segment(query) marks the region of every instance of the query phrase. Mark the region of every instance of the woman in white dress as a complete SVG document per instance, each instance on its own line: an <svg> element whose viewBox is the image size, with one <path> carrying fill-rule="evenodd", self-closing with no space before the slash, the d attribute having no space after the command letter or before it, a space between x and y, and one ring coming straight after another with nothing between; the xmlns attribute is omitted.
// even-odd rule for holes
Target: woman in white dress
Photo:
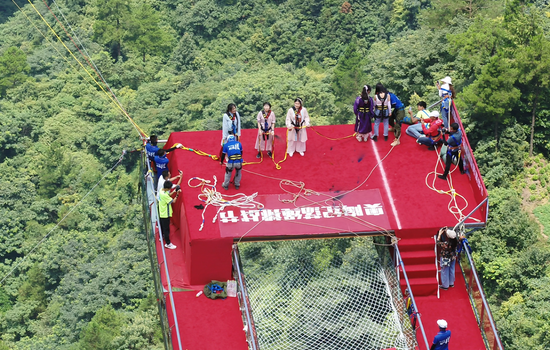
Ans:
<svg viewBox="0 0 550 350"><path fill-rule="evenodd" d="M303 106L303 101L301 98L297 98L294 102L294 106L288 110L286 118L286 126L288 129L287 152L291 158L296 150L303 157L306 150L307 133L306 128L310 126L310 119L307 110Z"/></svg>

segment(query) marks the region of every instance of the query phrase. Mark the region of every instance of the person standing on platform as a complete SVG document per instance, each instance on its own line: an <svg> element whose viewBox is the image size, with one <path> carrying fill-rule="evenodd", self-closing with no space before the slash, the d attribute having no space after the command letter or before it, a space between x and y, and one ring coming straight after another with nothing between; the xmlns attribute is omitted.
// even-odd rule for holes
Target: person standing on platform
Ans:
<svg viewBox="0 0 550 350"><path fill-rule="evenodd" d="M439 113L436 111L432 111L430 114L430 123L422 123L422 129L424 136L417 139L417 143L428 146L428 150L435 150L435 146L440 142L442 138L442 134L441 127L443 122L439 117Z"/></svg>
<svg viewBox="0 0 550 350"><path fill-rule="evenodd" d="M369 136L372 131L372 118L374 115L374 103L373 99L369 95L372 89L367 85L365 85L362 90L361 95L356 98L354 105L354 113L356 117L355 127L354 130L356 134L356 137L359 142L364 141L368 141Z"/></svg>
<svg viewBox="0 0 550 350"><path fill-rule="evenodd" d="M180 170L178 175L174 177L171 177L171 174L169 170L164 170L162 174L159 178L157 188L157 193L160 199L160 194L162 190L164 187L164 182L168 180L168 181L172 182L173 186L173 187L178 186L181 184L183 172ZM178 181L175 185L174 182L175 181Z"/></svg>
<svg viewBox="0 0 550 350"><path fill-rule="evenodd" d="M258 128L258 136L256 142L255 149L258 150L257 158L260 158L262 150L266 150L268 157L272 158L272 152L274 137L274 132L276 120L275 113L271 110L271 106L269 102L265 102L263 106L263 110L259 112L257 116Z"/></svg>
<svg viewBox="0 0 550 350"><path fill-rule="evenodd" d="M166 248L171 249L176 249L176 247L170 240L170 219L172 216L172 203L176 201L178 197L181 192L180 186L176 186L175 191L170 192L172 187L172 183L168 180L164 182L163 190L160 192L158 205L160 225L164 242Z"/></svg>
<svg viewBox="0 0 550 350"><path fill-rule="evenodd" d="M437 244L441 249L440 257L441 277L441 285L438 287L446 291L450 287L454 287L455 277L456 254L458 245L457 235L455 231L444 227L439 230L437 240Z"/></svg>
<svg viewBox="0 0 550 350"><path fill-rule="evenodd" d="M449 128L449 116L452 103L452 99L456 96L454 88L452 84L451 77L448 76L441 80L442 84L441 86L439 80L436 84L439 91L439 96L443 98L441 105L440 111L443 122L445 128Z"/></svg>
<svg viewBox="0 0 550 350"><path fill-rule="evenodd" d="M459 127L458 123L452 123L450 127L448 140L445 140L445 136L443 136L443 142L447 147L445 163L445 169L443 174L437 177L441 179L446 180L447 176L449 173L451 165L453 158L457 159L458 166L461 174L465 174L462 158L459 153L462 142L462 136Z"/></svg>
<svg viewBox="0 0 550 350"><path fill-rule="evenodd" d="M310 127L310 119L307 110L303 106L303 100L300 98L296 98L294 102L294 107L288 110L286 118L286 127L288 128L287 147L287 152L291 158L296 150L303 157L306 150L307 132L305 128Z"/></svg>
<svg viewBox="0 0 550 350"><path fill-rule="evenodd" d="M383 134L386 142L388 138L389 118L391 114L391 104L390 97L385 87L380 83L376 84L374 101L375 105L375 114L374 133L372 137L374 141L378 141L379 130L379 126L381 122L383 122L384 128Z"/></svg>
<svg viewBox="0 0 550 350"><path fill-rule="evenodd" d="M230 134L227 139L227 142L223 145L222 156L219 161L222 165L226 154L228 158L226 166L225 178L222 187L227 191L230 182L233 170L235 170L234 184L236 189L239 189L240 187L242 164L242 146L240 142L235 139L235 136Z"/></svg>
<svg viewBox="0 0 550 350"><path fill-rule="evenodd" d="M405 117L405 106L395 94L388 92L392 108L392 113L388 124L394 128L395 139L390 146L395 146L400 144L401 125Z"/></svg>
<svg viewBox="0 0 550 350"><path fill-rule="evenodd" d="M240 139L241 133L241 118L236 108L236 104L228 104L226 113L223 115L222 126L222 147L227 141L227 137L231 134L235 136L237 141L241 140Z"/></svg>
<svg viewBox="0 0 550 350"><path fill-rule="evenodd" d="M151 135L145 147L148 158L151 162L151 166L152 170L156 172L156 167L154 163L154 158L158 155L159 147L157 146L158 142L158 137L155 135ZM173 151L178 148L182 148L178 146L174 146L173 148L163 150L167 153Z"/></svg>
<svg viewBox="0 0 550 350"><path fill-rule="evenodd" d="M439 329L439 333L435 336L431 347L430 346L430 350L447 350L449 349L448 345L449 345L451 335L451 331L447 329L447 325L448 326L446 321L442 319L441 319L437 321L437 322Z"/></svg>

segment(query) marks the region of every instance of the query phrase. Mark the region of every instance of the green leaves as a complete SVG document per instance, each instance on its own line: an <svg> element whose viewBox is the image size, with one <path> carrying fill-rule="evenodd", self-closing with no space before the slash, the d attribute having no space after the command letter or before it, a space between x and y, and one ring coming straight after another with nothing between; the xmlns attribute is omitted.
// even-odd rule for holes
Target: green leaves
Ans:
<svg viewBox="0 0 550 350"><path fill-rule="evenodd" d="M6 90L22 83L29 78L26 73L30 72L30 67L27 61L27 57L23 51L16 47L9 47L0 57L0 93L4 96Z"/></svg>

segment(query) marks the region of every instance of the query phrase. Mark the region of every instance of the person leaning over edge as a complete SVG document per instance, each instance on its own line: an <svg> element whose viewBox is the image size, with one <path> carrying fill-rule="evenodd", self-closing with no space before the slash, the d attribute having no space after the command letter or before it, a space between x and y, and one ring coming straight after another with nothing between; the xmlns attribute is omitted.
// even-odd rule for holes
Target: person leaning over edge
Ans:
<svg viewBox="0 0 550 350"><path fill-rule="evenodd" d="M437 335L435 336L431 347L430 346L430 350L447 350L449 349L448 345L450 340L451 335L451 331L447 329L447 325L448 326L446 321L442 319L441 319L437 321L437 323L439 327L439 331Z"/></svg>
<svg viewBox="0 0 550 350"><path fill-rule="evenodd" d="M458 163L459 169L461 174L465 174L462 158L459 154L461 143L462 145L462 136L460 132L458 123L451 123L450 127L448 140L445 139L445 135L443 135L443 142L447 147L445 163L445 169L443 174L437 177L441 179L446 180L447 176L449 173L451 165L453 158L456 158Z"/></svg>
<svg viewBox="0 0 550 350"><path fill-rule="evenodd" d="M160 224L163 238L165 243L165 247L169 249L176 249L175 245L171 243L170 238L170 219L172 216L172 203L177 200L179 194L182 190L176 185L175 191L169 192L172 187L172 182L168 180L164 182L163 189L159 195L159 212Z"/></svg>
<svg viewBox="0 0 550 350"><path fill-rule="evenodd" d="M224 144L222 152L222 156L220 159L220 164L224 164L223 163L226 154L228 158L226 166L225 173L225 178L222 187L227 191L232 175L233 169L235 169L235 175L234 180L235 188L238 189L240 188L240 184L242 173L241 174L242 166L242 156L243 152L241 143L239 141L235 140L235 136L230 134L227 139L227 143Z"/></svg>

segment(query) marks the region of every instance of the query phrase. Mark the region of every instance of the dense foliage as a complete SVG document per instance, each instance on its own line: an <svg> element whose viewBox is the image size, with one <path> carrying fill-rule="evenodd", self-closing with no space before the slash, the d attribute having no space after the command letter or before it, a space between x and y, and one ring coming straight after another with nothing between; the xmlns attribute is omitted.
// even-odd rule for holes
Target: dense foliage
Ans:
<svg viewBox="0 0 550 350"><path fill-rule="evenodd" d="M266 99L271 102L277 115L282 115L297 95L302 96L315 124L352 121L351 105L361 86L382 81L406 103L414 105L421 98L429 103L438 100L434 82L450 74L458 92L456 100L490 192L492 208L488 228L475 233L471 238L479 268L507 349L550 348L548 303L550 299L550 249L530 211L547 200L548 169L545 159L550 155L550 76L549 9L546 1L463 0L376 0L372 1L314 0L59 0L46 2L55 12L59 4L74 30L126 109L146 132L166 136L173 130L219 129L220 114L231 101L238 105L245 127L254 127L254 116ZM8 1L0 5L0 273L7 274L94 185L123 152L140 147L136 132L95 83L95 73L89 67L90 76L67 52L29 3L18 1L24 14ZM160 347L150 275L143 234L137 187L139 171L135 154L130 154L0 287L0 349L129 349L151 349ZM68 47L74 46L42 1L34 4ZM537 209L535 215L548 224L548 209ZM87 64L74 49L83 66Z"/></svg>

